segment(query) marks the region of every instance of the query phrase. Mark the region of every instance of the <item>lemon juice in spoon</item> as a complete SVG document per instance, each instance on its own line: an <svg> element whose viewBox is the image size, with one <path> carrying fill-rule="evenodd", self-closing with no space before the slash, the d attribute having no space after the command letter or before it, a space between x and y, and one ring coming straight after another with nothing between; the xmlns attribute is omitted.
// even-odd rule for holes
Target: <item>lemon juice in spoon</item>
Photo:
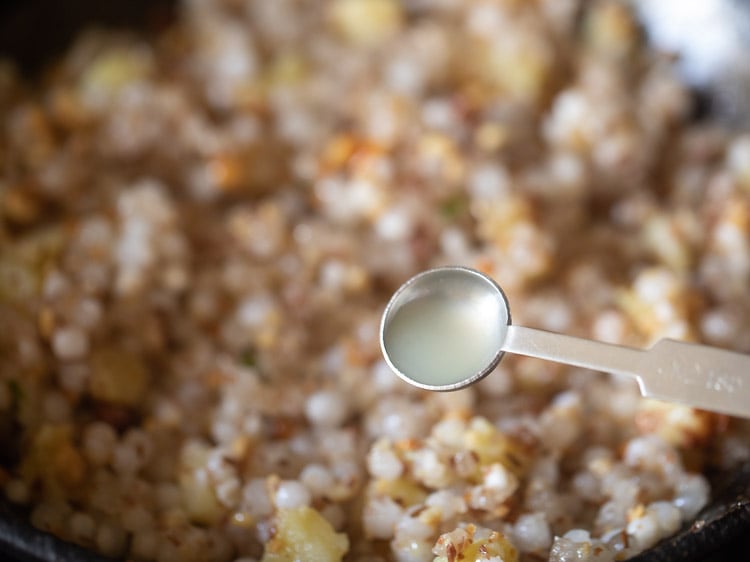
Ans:
<svg viewBox="0 0 750 562"><path fill-rule="evenodd" d="M385 342L393 365L410 379L429 386L442 386L460 382L483 370L499 352L507 329L507 322L499 322L496 300L492 298L481 298L461 299L443 295L432 295L417 298L403 305L390 321Z"/></svg>

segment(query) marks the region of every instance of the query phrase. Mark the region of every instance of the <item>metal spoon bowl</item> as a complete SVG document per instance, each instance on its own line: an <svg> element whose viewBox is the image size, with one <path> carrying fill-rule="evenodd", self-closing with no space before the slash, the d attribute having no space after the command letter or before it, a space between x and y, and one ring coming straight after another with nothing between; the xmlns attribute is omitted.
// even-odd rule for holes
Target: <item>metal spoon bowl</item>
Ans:
<svg viewBox="0 0 750 562"><path fill-rule="evenodd" d="M504 354L503 347L507 327L512 323L507 297L495 281L479 272L468 268L452 266L425 271L411 278L398 289L386 307L381 321L380 342L386 362L397 375L411 384L427 390L446 391L458 390L479 381L494 370ZM455 377L441 378L424 371L438 371L448 369L452 366L462 372ZM468 367L460 365L455 356L462 356L462 360L469 363ZM467 358L465 354L472 351L476 356ZM431 316L421 320L416 315ZM439 311L434 307L444 305ZM472 335L465 332L479 332ZM409 325L409 320L417 320Z"/></svg>

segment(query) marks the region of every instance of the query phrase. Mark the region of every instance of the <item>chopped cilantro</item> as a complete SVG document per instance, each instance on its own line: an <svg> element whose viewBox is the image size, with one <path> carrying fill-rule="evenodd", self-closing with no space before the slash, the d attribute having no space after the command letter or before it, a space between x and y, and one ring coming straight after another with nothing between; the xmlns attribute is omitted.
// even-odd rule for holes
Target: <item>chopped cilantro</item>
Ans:
<svg viewBox="0 0 750 562"><path fill-rule="evenodd" d="M455 195L443 201L440 207L441 215L445 218L450 220L458 218L468 210L468 201L464 195Z"/></svg>
<svg viewBox="0 0 750 562"><path fill-rule="evenodd" d="M255 350L251 348L248 348L242 351L240 358L240 361L243 366L250 367L257 367L257 354Z"/></svg>

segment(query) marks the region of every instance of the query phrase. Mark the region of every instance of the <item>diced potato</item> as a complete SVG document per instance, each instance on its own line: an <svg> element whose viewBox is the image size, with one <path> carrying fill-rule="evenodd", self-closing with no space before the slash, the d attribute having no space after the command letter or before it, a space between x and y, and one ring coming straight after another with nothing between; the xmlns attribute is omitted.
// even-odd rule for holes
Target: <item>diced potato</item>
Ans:
<svg viewBox="0 0 750 562"><path fill-rule="evenodd" d="M94 398L111 403L129 406L137 406L147 391L149 377L145 366L140 358L133 354L124 350L112 347L106 347L93 351L91 359L91 374L89 382L89 391Z"/></svg>
<svg viewBox="0 0 750 562"><path fill-rule="evenodd" d="M147 50L133 48L114 48L100 54L91 64L82 78L82 86L84 90L108 95L115 93L121 88L129 84L144 79L152 70L153 62Z"/></svg>
<svg viewBox="0 0 750 562"><path fill-rule="evenodd" d="M266 545L262 562L293 562L297 561L316 562L334 562L342 560L349 547L348 537L343 533L336 533L331 525L318 511L306 506L302 506L296 509L280 510L276 517L276 532L274 536Z"/></svg>
<svg viewBox="0 0 750 562"><path fill-rule="evenodd" d="M474 418L465 436L466 447L477 453L482 467L498 462L517 476L523 475L528 463L528 455L520 445L494 427L490 422L483 418Z"/></svg>
<svg viewBox="0 0 750 562"><path fill-rule="evenodd" d="M643 434L654 433L658 435L668 443L676 447L689 448L705 444L713 435L716 424L717 414L691 408L681 404L676 404L653 400L642 400L635 421L637 427Z"/></svg>
<svg viewBox="0 0 750 562"><path fill-rule="evenodd" d="M417 483L405 478L398 478L393 480L380 479L375 482L373 488L374 493L378 495L385 495L402 505L409 506L417 504L423 501L427 495L424 489Z"/></svg>
<svg viewBox="0 0 750 562"><path fill-rule="evenodd" d="M208 448L198 443L190 443L182 451L178 480L180 488L182 504L190 519L193 523L211 525L217 523L224 511L214 492L214 483L210 480L208 472L205 467L209 452Z"/></svg>
<svg viewBox="0 0 750 562"><path fill-rule="evenodd" d="M366 44L378 42L390 36L399 29L402 23L403 16L399 2L395 0L336 0L331 6L331 19L334 26L345 38L354 43Z"/></svg>
<svg viewBox="0 0 750 562"><path fill-rule="evenodd" d="M39 481L49 496L54 497L61 496L82 484L86 474L86 462L81 454L72 442L72 427L66 424L60 425L47 424L41 427L34 436L28 453L21 468L22 475L28 481Z"/></svg>
<svg viewBox="0 0 750 562"><path fill-rule="evenodd" d="M616 2L606 2L598 6L590 12L585 23L585 34L587 43L597 52L615 58L623 58L634 51L638 37L638 26L631 13L627 7Z"/></svg>

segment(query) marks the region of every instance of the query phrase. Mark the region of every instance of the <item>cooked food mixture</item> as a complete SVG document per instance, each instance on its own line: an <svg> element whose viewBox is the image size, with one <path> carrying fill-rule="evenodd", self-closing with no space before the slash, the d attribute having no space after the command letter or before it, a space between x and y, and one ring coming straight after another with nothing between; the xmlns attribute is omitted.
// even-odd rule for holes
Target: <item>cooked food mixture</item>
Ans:
<svg viewBox="0 0 750 562"><path fill-rule="evenodd" d="M691 521L711 496L705 469L730 468L750 457L748 422L640 398L633 381L514 355L479 384L456 393L431 393L410 387L390 372L379 350L378 327L384 305L401 282L428 267L455 263L482 270L504 286L519 324L641 347L668 336L750 353L750 137L691 119L691 97L672 70L670 55L649 50L633 13L622 2L570 0L330 0L188 0L174 25L152 38L99 31L85 32L38 84L22 80L8 61L0 64L0 388L1 489L39 528L108 556L137 561L567 561L618 561L645 550Z"/></svg>

